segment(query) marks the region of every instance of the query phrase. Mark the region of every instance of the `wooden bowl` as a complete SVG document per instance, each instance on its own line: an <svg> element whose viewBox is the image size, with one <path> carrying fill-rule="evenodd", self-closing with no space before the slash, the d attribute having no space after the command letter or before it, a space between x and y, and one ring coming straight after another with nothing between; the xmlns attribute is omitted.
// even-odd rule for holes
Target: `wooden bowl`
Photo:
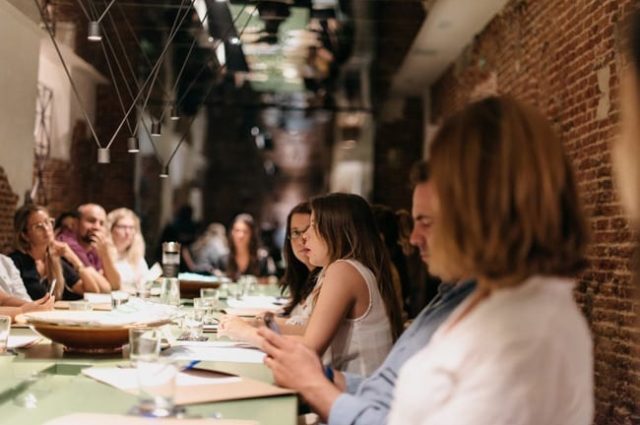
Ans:
<svg viewBox="0 0 640 425"><path fill-rule="evenodd" d="M200 297L200 289L205 288L220 288L221 282L204 281L190 280L180 280L180 294L181 298L193 299L194 298Z"/></svg>
<svg viewBox="0 0 640 425"><path fill-rule="evenodd" d="M128 343L129 335L129 329L138 326L160 326L171 322L168 320L163 320L145 323L125 325L113 325L109 326L90 324L82 324L54 323L50 321L41 321L36 318L22 316L16 320L26 321L34 331L54 342L62 344L66 351L82 353L114 353L122 350L122 346Z"/></svg>

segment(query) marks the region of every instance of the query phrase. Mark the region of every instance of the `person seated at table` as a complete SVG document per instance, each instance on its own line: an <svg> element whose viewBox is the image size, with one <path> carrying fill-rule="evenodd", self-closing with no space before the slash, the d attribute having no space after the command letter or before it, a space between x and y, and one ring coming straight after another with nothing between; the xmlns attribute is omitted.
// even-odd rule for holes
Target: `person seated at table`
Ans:
<svg viewBox="0 0 640 425"><path fill-rule="evenodd" d="M8 296L24 302L30 302L31 298L27 292L19 272L10 257L0 254L0 292L4 292Z"/></svg>
<svg viewBox="0 0 640 425"><path fill-rule="evenodd" d="M56 219L54 225L54 233L57 238L62 232L68 231L72 234L75 234L78 225L79 215L77 211L65 211L60 214Z"/></svg>
<svg viewBox="0 0 640 425"><path fill-rule="evenodd" d="M285 274L279 283L282 293L289 292L289 302L284 308L284 318L277 317L276 320L282 332L286 334L303 334L305 325L310 317L316 295L313 291L317 282L317 276L321 269L311 264L302 240L303 233L308 229L310 224L311 211L309 202L304 202L297 205L292 209L287 218L285 241L283 251L286 264ZM234 316L224 316L221 320L219 328L219 335L227 336L233 339L245 341L257 346L262 342L257 333L257 326L262 324L262 319L260 315L255 320L247 321Z"/></svg>
<svg viewBox="0 0 640 425"><path fill-rule="evenodd" d="M512 424L529 425L550 424L583 425L592 424L594 409L593 382L593 346L588 325L574 298L575 276L585 267L588 232L568 156L551 126L539 112L507 96L488 98L467 106L444 123L432 142L429 155L436 199L433 220L437 223L432 238L431 270L445 280L453 274L477 276L477 287L464 303L458 307L436 332L427 346L406 363L400 371L389 418L389 425L467 424L488 425Z"/></svg>
<svg viewBox="0 0 640 425"><path fill-rule="evenodd" d="M303 234L303 241L311 264L323 268L318 278L313 310L302 338L303 344L324 357L323 361L335 369L367 376L377 369L386 357L402 329L401 309L393 287L390 268L390 261L383 242L378 233L370 206L362 197L350 194L336 193L314 198L311 202L312 215L309 229Z"/></svg>
<svg viewBox="0 0 640 425"><path fill-rule="evenodd" d="M55 240L53 233L53 221L45 208L31 204L27 204L16 211L14 218L14 242L16 250L9 255L19 272L27 292L32 300L40 300L48 294L51 286L55 282L53 294L57 299L69 300L82 299L84 292L99 292L99 287L97 281L98 273L92 268L84 266L82 262L66 243Z"/></svg>
<svg viewBox="0 0 640 425"><path fill-rule="evenodd" d="M452 278L452 283L442 283L434 300L424 308L397 341L381 366L369 376L323 368L318 355L300 342L288 336L281 336L264 327L260 328L259 335L265 338L262 347L268 355L264 362L273 372L275 381L282 386L293 389L306 401L321 420L329 425L381 425L386 424L398 373L403 364L426 345L435 331L451 313L475 289L474 281L457 276ZM430 260L432 251L430 240L436 224L433 220L433 184L430 180L428 163L420 162L412 169L411 180L414 186L412 213L414 218L410 235L410 243L419 250L418 254L425 268Z"/></svg>
<svg viewBox="0 0 640 425"><path fill-rule="evenodd" d="M252 275L258 277L267 277L275 273L275 266L272 260L268 255L267 251L260 247L260 241L256 224L252 216L248 214L240 214L234 220L230 234L230 243L228 255L222 257L217 269L225 274L231 279L235 281L242 275Z"/></svg>
<svg viewBox="0 0 640 425"><path fill-rule="evenodd" d="M205 274L214 274L216 266L220 264L221 259L229 254L229 246L224 225L214 222L209 225L203 234L198 237L195 242L185 249L184 246L182 252L189 271Z"/></svg>
<svg viewBox="0 0 640 425"><path fill-rule="evenodd" d="M79 206L77 210L79 216L75 230L71 229L64 229L57 235L56 239L67 244L86 267L90 267L98 272L96 280L99 286L100 292L109 292L120 288L120 276L109 254L110 247L108 233L105 228L106 218L106 211L99 205L90 203Z"/></svg>
<svg viewBox="0 0 640 425"><path fill-rule="evenodd" d="M48 294L48 293L42 298L35 301L25 301L10 295L0 290L0 315L5 315L10 316L13 320L17 315L34 311L41 311L52 310L54 306L55 297Z"/></svg>
<svg viewBox="0 0 640 425"><path fill-rule="evenodd" d="M120 276L121 290L136 294L137 286L144 282L149 269L145 259L145 243L142 236L140 226L140 220L134 212L126 208L119 208L110 212L107 216L107 224L108 236L110 240L108 244L110 258L114 265Z"/></svg>

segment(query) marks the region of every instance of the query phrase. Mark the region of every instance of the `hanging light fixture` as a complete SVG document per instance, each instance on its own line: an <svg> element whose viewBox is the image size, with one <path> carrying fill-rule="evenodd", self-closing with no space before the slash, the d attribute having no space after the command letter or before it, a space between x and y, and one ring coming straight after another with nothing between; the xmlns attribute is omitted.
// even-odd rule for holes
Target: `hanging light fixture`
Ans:
<svg viewBox="0 0 640 425"><path fill-rule="evenodd" d="M110 153L109 148L98 148L98 163L103 164L111 163L110 162Z"/></svg>
<svg viewBox="0 0 640 425"><path fill-rule="evenodd" d="M135 153L139 152L140 148L139 145L139 141L137 137L135 136L131 136L127 139L128 151L130 153Z"/></svg>
<svg viewBox="0 0 640 425"><path fill-rule="evenodd" d="M98 19L94 21L90 21L88 27L88 33L87 37L89 41L98 42L102 40L102 37L100 25L101 20L105 17L108 11L115 2L115 0L112 0L109 4L105 9L102 14Z"/></svg>
<svg viewBox="0 0 640 425"><path fill-rule="evenodd" d="M151 135L154 136L161 136L162 130L162 123L159 121L153 121L151 127Z"/></svg>
<svg viewBox="0 0 640 425"><path fill-rule="evenodd" d="M180 119L179 109L177 105L174 105L172 108L171 112L170 117L171 120L176 121Z"/></svg>
<svg viewBox="0 0 640 425"><path fill-rule="evenodd" d="M163 168L162 172L159 175L160 178L165 178L165 179L169 177L169 166L167 165L166 164Z"/></svg>

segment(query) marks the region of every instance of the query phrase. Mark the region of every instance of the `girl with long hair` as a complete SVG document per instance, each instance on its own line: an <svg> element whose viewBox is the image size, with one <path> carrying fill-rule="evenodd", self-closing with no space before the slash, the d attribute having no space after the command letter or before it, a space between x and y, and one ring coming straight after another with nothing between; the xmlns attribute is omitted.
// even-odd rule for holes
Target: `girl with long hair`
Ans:
<svg viewBox="0 0 640 425"><path fill-rule="evenodd" d="M312 292L316 284L320 269L310 264L302 239L303 233L308 229L310 224L311 211L309 202L304 202L295 206L287 216L285 241L283 251L286 264L285 274L280 282L281 293L289 293L289 302L284 308L284 318L276 318L282 333L303 335L305 326L311 314L313 305ZM221 320L219 333L238 340L242 340L256 345L260 343L256 326L261 324L261 318L250 322L231 316L226 316Z"/></svg>
<svg viewBox="0 0 640 425"><path fill-rule="evenodd" d="M32 204L27 204L16 211L14 218L14 241L16 250L10 256L19 272L29 295L34 300L39 300L47 295L51 285L55 283L53 294L57 299L73 300L82 298L85 292L101 292L94 276L95 270L84 266L82 262L66 243L54 240L53 221L45 208Z"/></svg>
<svg viewBox="0 0 640 425"><path fill-rule="evenodd" d="M241 275L253 275L257 277L267 277L275 272L275 268L272 261L265 250L260 247L260 240L257 226L252 216L248 214L240 214L235 218L230 232L229 245L229 254L222 259L219 269L233 280L237 280Z"/></svg>
<svg viewBox="0 0 640 425"><path fill-rule="evenodd" d="M119 208L110 212L107 216L107 228L109 236L111 240L109 254L120 277L122 290L135 293L137 288L144 280L149 270L148 266L145 260L145 243L141 233L140 221L137 215L129 209L125 208Z"/></svg>

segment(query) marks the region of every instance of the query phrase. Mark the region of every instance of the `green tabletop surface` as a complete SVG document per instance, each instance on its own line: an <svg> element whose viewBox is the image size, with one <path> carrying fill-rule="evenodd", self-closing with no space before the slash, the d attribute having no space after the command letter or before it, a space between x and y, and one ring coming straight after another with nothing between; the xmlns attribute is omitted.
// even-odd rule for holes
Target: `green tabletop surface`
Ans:
<svg viewBox="0 0 640 425"><path fill-rule="evenodd" d="M57 417L73 413L98 413L125 414L137 403L135 396L94 380L81 374L83 368L94 366L115 366L126 362L126 352L110 355L92 355L67 353L61 345L44 340L27 348L16 350L16 354L0 355L0 424L40 424ZM188 416L213 417L217 414L226 419L250 419L265 425L296 425L298 400L295 395L273 397L202 404L186 406ZM200 366L272 383L272 373L262 364L214 362L202 362ZM12 328L11 335L29 335L34 332L27 328Z"/></svg>

